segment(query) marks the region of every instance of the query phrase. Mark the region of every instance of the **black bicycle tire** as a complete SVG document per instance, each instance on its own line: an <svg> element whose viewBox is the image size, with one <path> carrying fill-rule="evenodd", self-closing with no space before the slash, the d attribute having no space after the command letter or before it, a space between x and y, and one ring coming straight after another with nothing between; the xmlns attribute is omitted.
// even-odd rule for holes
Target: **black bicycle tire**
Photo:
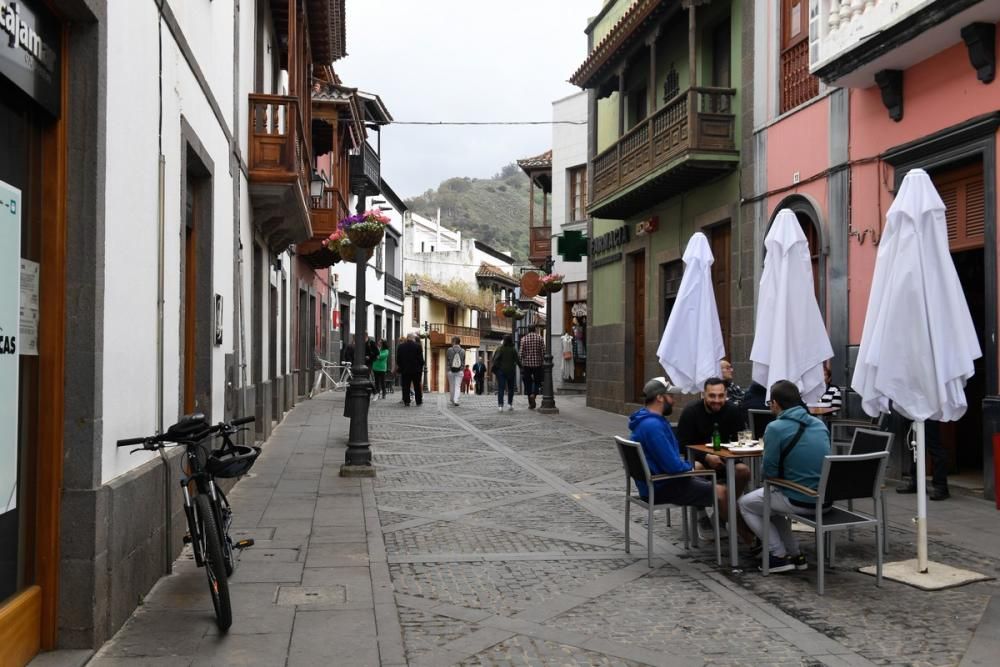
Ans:
<svg viewBox="0 0 1000 667"><path fill-rule="evenodd" d="M213 505L216 511L215 515L223 556L227 578L232 576L235 569L235 555L233 546L226 530L225 523L223 516L223 507L229 504L221 488L216 485L216 492L219 497L219 502Z"/></svg>
<svg viewBox="0 0 1000 667"><path fill-rule="evenodd" d="M215 515L208 497L204 495L199 495L194 498L201 530L204 540L204 548L205 567L209 583L209 588L215 612L217 625L220 631L224 632L228 630L232 623L232 613L225 564L220 543L219 530L215 519Z"/></svg>

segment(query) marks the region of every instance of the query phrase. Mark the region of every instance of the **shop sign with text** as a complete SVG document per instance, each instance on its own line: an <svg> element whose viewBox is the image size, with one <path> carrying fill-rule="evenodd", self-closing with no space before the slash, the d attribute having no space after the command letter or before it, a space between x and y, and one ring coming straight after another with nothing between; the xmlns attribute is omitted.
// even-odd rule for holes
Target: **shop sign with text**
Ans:
<svg viewBox="0 0 1000 667"><path fill-rule="evenodd" d="M0 0L0 73L33 99L54 116L59 116L60 100L60 25L57 19L50 14L38 0Z"/></svg>

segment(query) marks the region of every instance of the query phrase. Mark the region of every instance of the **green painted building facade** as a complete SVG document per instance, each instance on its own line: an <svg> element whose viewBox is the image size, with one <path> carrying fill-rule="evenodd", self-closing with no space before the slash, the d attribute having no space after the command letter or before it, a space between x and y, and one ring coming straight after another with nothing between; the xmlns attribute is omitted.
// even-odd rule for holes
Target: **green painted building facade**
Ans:
<svg viewBox="0 0 1000 667"><path fill-rule="evenodd" d="M588 26L589 55L570 80L589 92L589 188L592 246L589 267L588 405L625 413L637 404L645 378L664 374L655 354L683 273L681 257L690 237L698 230L706 234L716 256L713 275L727 352L740 376L749 375L748 359L753 327L754 223L741 209L741 180L753 177L744 135L749 135L750 102L752 73L749 52L753 45L743 32L754 3L730 0L609 0Z"/></svg>

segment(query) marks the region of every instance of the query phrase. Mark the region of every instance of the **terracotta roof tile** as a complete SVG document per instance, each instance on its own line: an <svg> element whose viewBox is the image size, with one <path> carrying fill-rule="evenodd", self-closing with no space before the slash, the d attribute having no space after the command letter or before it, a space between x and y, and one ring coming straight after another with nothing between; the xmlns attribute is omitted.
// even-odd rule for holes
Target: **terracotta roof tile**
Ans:
<svg viewBox="0 0 1000 667"><path fill-rule="evenodd" d="M636 0L632 6L626 11L605 36L594 48L585 60L569 79L569 82L582 88L588 88L592 78L612 57L631 42L636 36L637 29L658 10L666 7L669 3L665 0Z"/></svg>
<svg viewBox="0 0 1000 667"><path fill-rule="evenodd" d="M514 286L518 284L517 280L511 275L502 270L501 268L491 264L483 262L477 271L476 276L478 278L494 278L508 283Z"/></svg>
<svg viewBox="0 0 1000 667"><path fill-rule="evenodd" d="M517 160L517 165L523 169L551 168L552 164L552 150L550 149L545 152L537 156Z"/></svg>

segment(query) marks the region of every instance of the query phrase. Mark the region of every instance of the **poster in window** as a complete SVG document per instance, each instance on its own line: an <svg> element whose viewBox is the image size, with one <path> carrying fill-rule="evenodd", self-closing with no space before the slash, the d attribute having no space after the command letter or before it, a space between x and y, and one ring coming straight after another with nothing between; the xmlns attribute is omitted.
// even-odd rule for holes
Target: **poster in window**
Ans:
<svg viewBox="0 0 1000 667"><path fill-rule="evenodd" d="M20 274L21 192L0 180L0 514L16 509L17 493L19 387L19 363L18 344L20 336Z"/></svg>

